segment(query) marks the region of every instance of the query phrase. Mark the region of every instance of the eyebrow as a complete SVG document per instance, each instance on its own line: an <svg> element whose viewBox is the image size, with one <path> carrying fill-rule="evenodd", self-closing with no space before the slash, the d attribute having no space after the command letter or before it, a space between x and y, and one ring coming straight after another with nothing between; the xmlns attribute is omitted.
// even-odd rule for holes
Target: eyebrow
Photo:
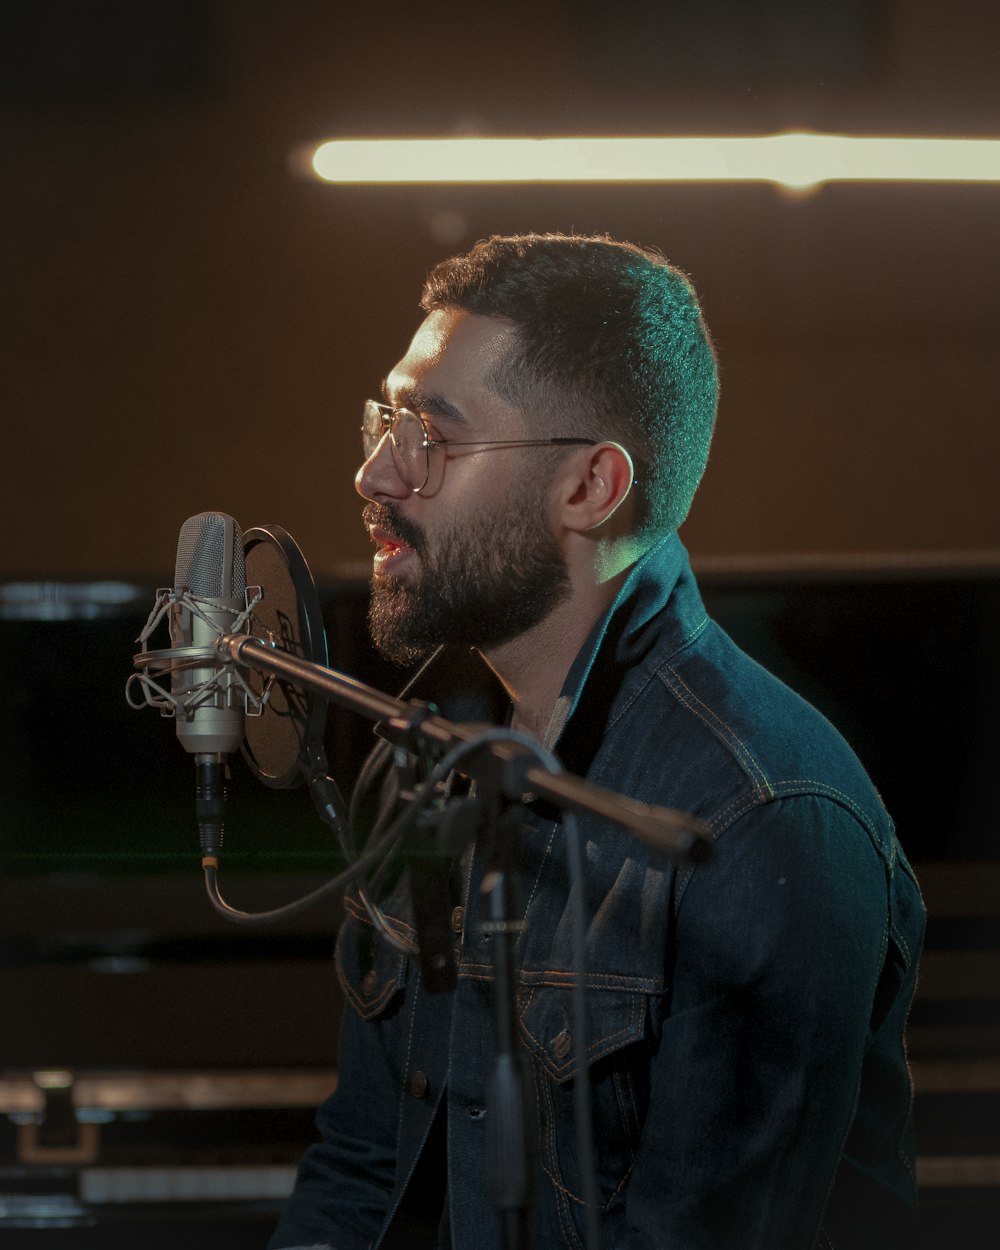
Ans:
<svg viewBox="0 0 1000 1250"><path fill-rule="evenodd" d="M465 425L468 421L461 411L442 397L424 392L415 387L401 386L390 395L388 379L383 379L381 389L383 397L387 403L394 407L405 407L417 413L422 413L432 417L441 418Z"/></svg>

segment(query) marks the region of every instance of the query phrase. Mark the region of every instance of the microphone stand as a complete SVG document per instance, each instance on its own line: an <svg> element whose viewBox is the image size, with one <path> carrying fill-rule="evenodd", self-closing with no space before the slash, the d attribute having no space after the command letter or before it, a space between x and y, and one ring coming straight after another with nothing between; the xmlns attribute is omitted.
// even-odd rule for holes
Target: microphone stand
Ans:
<svg viewBox="0 0 1000 1250"><path fill-rule="evenodd" d="M522 924L512 885L522 837L517 803L529 792L565 807L587 811L617 823L666 856L691 863L709 858L708 825L694 817L666 808L645 805L566 773L554 773L540 766L525 746L500 738L479 743L463 756L462 770L476 781L476 796L442 839L451 851L475 833L485 809L486 874L482 888L488 893L488 918L482 929L492 940L495 976L496 1058L488 1093L487 1185L491 1202L498 1211L505 1250L531 1250L533 1243L533 1186L537 1135L528 1059L517 1038L517 973L515 951ZM222 635L215 648L221 661L273 674L381 723L402 760L442 750L446 752L474 742L493 726L450 723L425 704L403 702L330 669L302 659L249 635ZM440 962L451 952L434 939L427 951L418 929L421 959L440 988L448 988L448 974ZM587 1079L582 1057L579 1079ZM417 912L427 907L413 900Z"/></svg>
<svg viewBox="0 0 1000 1250"><path fill-rule="evenodd" d="M594 814L621 826L659 852L679 862L703 862L711 853L709 825L695 816L664 807L644 804L565 772L554 773L536 764L525 748L503 740L490 742L467 757L462 770L481 784L495 784L503 796L515 801L527 792L559 805ZM403 746L419 744L432 750L446 751L479 738L487 726L449 721L424 705L396 699L339 672L294 656L250 635L221 635L215 647L220 661L275 674L375 721L384 723L387 737Z"/></svg>
<svg viewBox="0 0 1000 1250"><path fill-rule="evenodd" d="M518 808L512 807L501 813L495 794L485 798L492 810L487 841L488 918L482 930L492 938L496 989L494 1006L496 1032L494 1069L487 1096L487 1188L491 1203L500 1214L502 1237L506 1250L531 1250L534 1245L534 1178L536 1170L537 1115L531 1089L532 1076L526 1052L517 1042L516 1015L517 990L516 945L523 927L516 898L514 870L519 856L521 833Z"/></svg>

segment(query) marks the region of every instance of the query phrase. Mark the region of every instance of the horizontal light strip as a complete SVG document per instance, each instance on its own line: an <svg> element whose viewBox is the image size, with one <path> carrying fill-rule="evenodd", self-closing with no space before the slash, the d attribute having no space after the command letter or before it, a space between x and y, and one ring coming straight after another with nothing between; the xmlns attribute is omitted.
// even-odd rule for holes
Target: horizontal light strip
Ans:
<svg viewBox="0 0 1000 1250"><path fill-rule="evenodd" d="M924 1188L938 1187L955 1188L994 1188L1000 1185L1000 1156L946 1156L917 1156L916 1167L918 1184Z"/></svg>
<svg viewBox="0 0 1000 1250"><path fill-rule="evenodd" d="M313 1108L326 1098L336 1085L336 1074L330 1069L244 1069L231 1072L213 1071L150 1071L132 1074L86 1072L61 1074L48 1071L19 1075L9 1073L0 1079L0 1113L40 1115L44 1108L43 1087L52 1087L63 1075L69 1082L57 1087L72 1088L75 1108L116 1112L169 1109L216 1110L231 1108Z"/></svg>
<svg viewBox="0 0 1000 1250"><path fill-rule="evenodd" d="M862 137L799 133L755 137L342 139L321 143L308 159L314 174L327 182L342 183L675 182L764 181L801 189L830 181L897 181L1000 182L1000 140Z"/></svg>
<svg viewBox="0 0 1000 1250"><path fill-rule="evenodd" d="M214 1166L148 1167L100 1167L83 1169L79 1174L79 1194L82 1201L93 1204L191 1202L253 1200L285 1200L292 1191L296 1175L296 1166L263 1165L259 1166Z"/></svg>

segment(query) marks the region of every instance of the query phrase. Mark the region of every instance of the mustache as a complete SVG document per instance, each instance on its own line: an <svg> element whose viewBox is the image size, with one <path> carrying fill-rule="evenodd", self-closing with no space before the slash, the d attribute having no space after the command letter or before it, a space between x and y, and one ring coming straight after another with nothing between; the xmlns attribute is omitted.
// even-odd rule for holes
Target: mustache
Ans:
<svg viewBox="0 0 1000 1250"><path fill-rule="evenodd" d="M421 528L401 515L393 505L369 502L363 508L362 519L365 526L383 529L393 534L419 554L423 552L425 547L425 537Z"/></svg>

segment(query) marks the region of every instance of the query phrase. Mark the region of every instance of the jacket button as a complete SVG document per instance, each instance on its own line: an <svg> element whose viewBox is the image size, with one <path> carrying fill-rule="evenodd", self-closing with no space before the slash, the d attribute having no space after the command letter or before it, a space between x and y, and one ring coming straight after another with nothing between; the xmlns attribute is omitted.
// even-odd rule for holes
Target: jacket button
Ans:
<svg viewBox="0 0 1000 1250"><path fill-rule="evenodd" d="M465 911L462 906L456 906L451 913L451 925L452 929L455 934L462 934L464 927Z"/></svg>
<svg viewBox="0 0 1000 1250"><path fill-rule="evenodd" d="M408 1086L409 1092L414 1098L422 1100L426 1097L428 1090L428 1079L425 1073L419 1070L415 1070L410 1076Z"/></svg>
<svg viewBox="0 0 1000 1250"><path fill-rule="evenodd" d="M374 994L377 984L378 979L376 971L372 968L365 976L362 983L362 989L365 996L370 997Z"/></svg>
<svg viewBox="0 0 1000 1250"><path fill-rule="evenodd" d="M569 1052L571 1044L571 1039L568 1031L564 1030L554 1038L553 1047L553 1051L556 1057L561 1060L565 1058Z"/></svg>

